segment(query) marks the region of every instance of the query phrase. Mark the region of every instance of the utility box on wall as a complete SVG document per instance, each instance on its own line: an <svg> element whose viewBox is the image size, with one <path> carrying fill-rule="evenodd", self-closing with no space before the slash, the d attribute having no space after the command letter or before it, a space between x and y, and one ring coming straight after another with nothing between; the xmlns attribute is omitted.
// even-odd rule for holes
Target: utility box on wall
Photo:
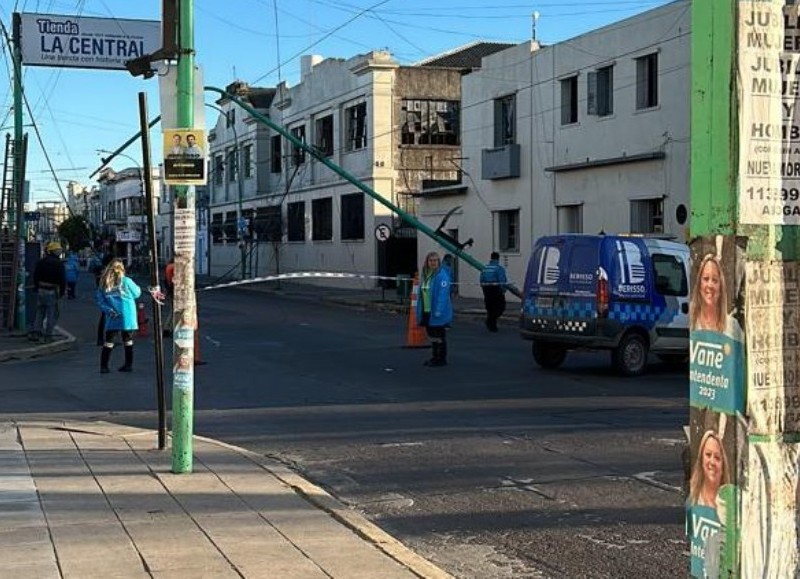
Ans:
<svg viewBox="0 0 800 579"><path fill-rule="evenodd" d="M520 175L520 144L509 144L501 147L482 150L481 178L485 180L496 180L510 178L518 178Z"/></svg>

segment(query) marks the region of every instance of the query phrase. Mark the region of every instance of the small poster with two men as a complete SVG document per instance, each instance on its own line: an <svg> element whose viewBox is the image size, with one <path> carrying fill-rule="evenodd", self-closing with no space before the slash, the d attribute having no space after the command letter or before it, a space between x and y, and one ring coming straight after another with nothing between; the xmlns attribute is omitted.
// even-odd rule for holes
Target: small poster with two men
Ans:
<svg viewBox="0 0 800 579"><path fill-rule="evenodd" d="M206 142L204 130L182 129L170 129L163 132L164 143L164 171L165 183L173 185L201 185L206 183Z"/></svg>

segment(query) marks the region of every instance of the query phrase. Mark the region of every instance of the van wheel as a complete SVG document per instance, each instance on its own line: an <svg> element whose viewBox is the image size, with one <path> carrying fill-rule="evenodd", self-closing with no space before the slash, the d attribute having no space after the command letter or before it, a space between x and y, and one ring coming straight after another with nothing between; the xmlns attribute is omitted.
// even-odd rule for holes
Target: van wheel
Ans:
<svg viewBox="0 0 800 579"><path fill-rule="evenodd" d="M626 376L636 376L642 374L646 368L648 353L648 347L644 338L640 335L636 333L629 333L624 336L615 350L612 350L612 363L618 370L622 374Z"/></svg>
<svg viewBox="0 0 800 579"><path fill-rule="evenodd" d="M564 362L567 353L566 348L545 342L534 341L532 347L533 356L538 365L546 369L553 369L557 368Z"/></svg>

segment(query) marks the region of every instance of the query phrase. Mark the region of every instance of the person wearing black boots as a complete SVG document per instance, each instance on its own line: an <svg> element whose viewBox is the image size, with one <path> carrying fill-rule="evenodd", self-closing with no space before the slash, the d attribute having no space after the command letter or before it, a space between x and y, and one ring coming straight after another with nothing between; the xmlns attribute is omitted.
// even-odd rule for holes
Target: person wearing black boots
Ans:
<svg viewBox="0 0 800 579"><path fill-rule="evenodd" d="M105 316L104 341L101 352L100 369L101 373L109 373L108 363L113 350L116 335L120 333L124 348L125 357L124 364L118 370L122 372L131 372L133 363L133 339L134 333L138 328L136 304L136 300L141 294L141 288L131 279L125 275L125 268L123 262L119 259L113 259L107 266L103 272L95 295L95 301Z"/></svg>
<svg viewBox="0 0 800 579"><path fill-rule="evenodd" d="M419 325L424 326L432 345L432 358L424 363L428 366L438 367L447 365L447 350L446 331L453 319L453 312L451 300L451 280L449 271L441 265L439 255L435 252L429 252L423 265L416 303L417 307L416 315Z"/></svg>

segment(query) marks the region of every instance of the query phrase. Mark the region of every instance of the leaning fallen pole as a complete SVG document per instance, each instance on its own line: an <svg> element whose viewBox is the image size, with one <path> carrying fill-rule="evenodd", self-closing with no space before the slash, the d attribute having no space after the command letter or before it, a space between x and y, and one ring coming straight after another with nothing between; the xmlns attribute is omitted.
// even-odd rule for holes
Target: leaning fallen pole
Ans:
<svg viewBox="0 0 800 579"><path fill-rule="evenodd" d="M339 176L349 182L396 214L407 224L428 236L456 256L479 271L484 270L484 264L422 222L412 215L404 211L354 176L333 162L314 147L297 138L292 133L235 96L217 87L205 86L204 90L216 92L239 106L259 122L266 125L287 139L295 146L303 150L330 169ZM516 297L521 297L521 292L510 283L508 288Z"/></svg>

